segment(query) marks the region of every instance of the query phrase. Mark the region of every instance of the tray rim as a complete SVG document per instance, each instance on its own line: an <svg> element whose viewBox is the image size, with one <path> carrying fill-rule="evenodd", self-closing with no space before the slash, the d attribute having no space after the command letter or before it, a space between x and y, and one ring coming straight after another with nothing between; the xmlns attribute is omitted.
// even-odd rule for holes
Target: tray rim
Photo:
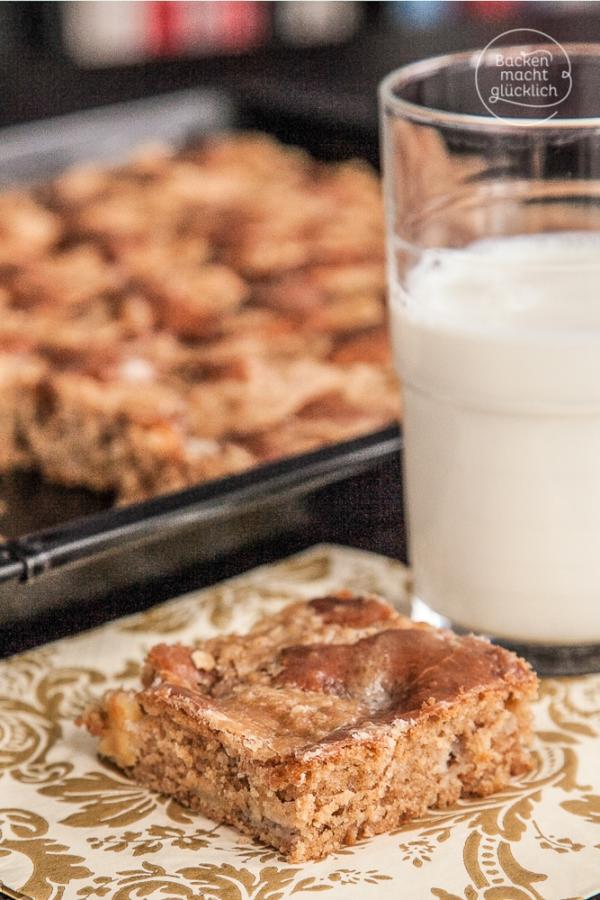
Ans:
<svg viewBox="0 0 600 900"><path fill-rule="evenodd" d="M392 424L375 432L253 467L246 471L134 503L78 517L61 524L0 543L0 584L11 581L30 582L50 571L92 558L117 546L175 532L187 526L226 518L257 507L274 504L283 497L304 495L318 488L346 480L373 468L379 463L398 454L402 448L401 427Z"/></svg>

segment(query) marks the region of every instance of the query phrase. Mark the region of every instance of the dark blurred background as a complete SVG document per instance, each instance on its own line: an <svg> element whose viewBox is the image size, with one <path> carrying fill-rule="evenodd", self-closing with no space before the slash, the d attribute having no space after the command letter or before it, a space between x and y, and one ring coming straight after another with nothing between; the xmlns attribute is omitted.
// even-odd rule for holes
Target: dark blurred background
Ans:
<svg viewBox="0 0 600 900"><path fill-rule="evenodd" d="M556 40L600 41L600 3L590 2L325 2L117 2L0 3L0 46L3 89L0 95L0 125L13 124L186 88L218 88L239 102L239 124L262 128L330 159L358 154L377 160L376 84L386 72L408 61L453 50L481 47L502 31L517 27L533 27L550 33Z"/></svg>

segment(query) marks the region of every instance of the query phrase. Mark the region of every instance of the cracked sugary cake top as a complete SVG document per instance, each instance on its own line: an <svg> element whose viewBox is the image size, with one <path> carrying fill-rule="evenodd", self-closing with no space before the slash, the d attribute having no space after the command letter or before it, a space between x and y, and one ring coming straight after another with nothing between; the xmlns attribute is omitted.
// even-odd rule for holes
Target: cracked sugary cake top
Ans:
<svg viewBox="0 0 600 900"><path fill-rule="evenodd" d="M356 597L344 593L289 605L281 613L261 619L247 635L232 635L211 639L195 647L160 644L151 649L142 675L145 688L137 698L145 711L170 715L192 728L218 730L223 742L264 761L290 757L300 761L332 751L344 741L378 737L387 727L398 732L425 717L443 714L444 709L475 692L493 690L527 689L535 684L535 676L526 663L505 650L475 636L462 637L407 620L386 603L374 597Z"/></svg>

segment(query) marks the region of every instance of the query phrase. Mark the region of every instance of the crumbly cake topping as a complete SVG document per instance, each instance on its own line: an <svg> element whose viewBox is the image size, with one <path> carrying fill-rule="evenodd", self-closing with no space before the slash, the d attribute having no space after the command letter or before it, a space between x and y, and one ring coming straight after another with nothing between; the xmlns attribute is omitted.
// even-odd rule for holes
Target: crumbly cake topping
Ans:
<svg viewBox="0 0 600 900"><path fill-rule="evenodd" d="M463 637L412 623L376 597L354 597L342 594L289 605L281 613L258 623L246 636L233 635L205 641L199 648L160 644L150 651L144 673L145 692L139 697L142 706L150 711L164 706L185 718L188 726L201 728L204 723L238 739L265 755L310 752L320 741L330 745L359 732L368 737L371 726L416 721L420 716L433 715L461 696L504 683L508 688L535 678L525 663L503 649L473 636Z"/></svg>
<svg viewBox="0 0 600 900"><path fill-rule="evenodd" d="M259 135L238 135L212 139L176 155L163 148L146 151L127 164L112 169L84 166L35 191L0 195L0 379L19 383L10 363L24 351L41 366L37 381L28 377L24 363L22 388L29 400L13 413L27 463L55 479L116 492L120 499L133 500L371 431L397 418L399 403L385 326L384 227L379 183L371 169L357 162L327 165ZM10 465L9 435L0 434L7 449L5 467ZM156 409L153 416L138 413L140 407ZM13 447L14 465L24 461Z"/></svg>

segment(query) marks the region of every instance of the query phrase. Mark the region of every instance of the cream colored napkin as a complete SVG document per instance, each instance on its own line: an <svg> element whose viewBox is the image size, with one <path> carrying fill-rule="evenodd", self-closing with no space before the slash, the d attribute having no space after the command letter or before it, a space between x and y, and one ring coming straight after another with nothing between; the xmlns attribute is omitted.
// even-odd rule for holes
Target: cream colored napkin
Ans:
<svg viewBox="0 0 600 900"><path fill-rule="evenodd" d="M288 601L316 596L342 587L379 593L401 606L406 603L407 571L399 563L374 554L333 546L318 546L302 554L88 632L0 662L0 883L34 900L214 898L220 900L270 900L316 896L385 900L408 900L435 897L445 900L567 900L589 896L600 889L600 676L545 680L536 710L538 769L500 794L481 800L466 801L388 834L374 838L315 863L291 866L274 852L128 781L122 774L97 760L93 739L72 723L85 704L109 686L136 685L140 662L148 648L158 640L183 641L231 630L244 631L262 614L278 610Z"/></svg>

